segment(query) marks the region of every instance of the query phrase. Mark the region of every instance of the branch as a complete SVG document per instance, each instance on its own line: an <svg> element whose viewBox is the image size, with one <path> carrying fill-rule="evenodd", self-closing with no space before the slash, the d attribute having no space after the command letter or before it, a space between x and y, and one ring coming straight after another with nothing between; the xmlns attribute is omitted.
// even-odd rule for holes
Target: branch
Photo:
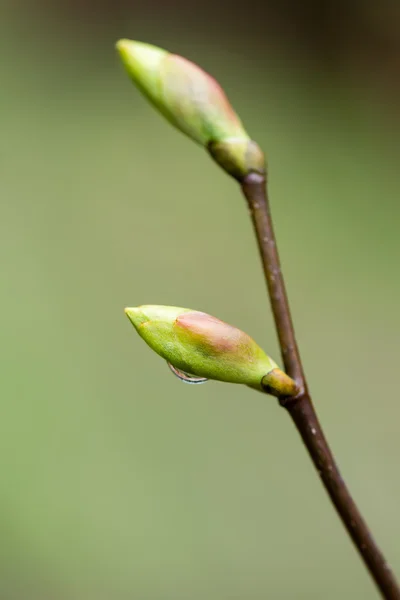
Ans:
<svg viewBox="0 0 400 600"><path fill-rule="evenodd" d="M381 553L342 478L326 439L312 403L308 390L297 344L276 243L270 211L265 178L258 174L252 173L243 178L241 185L249 207L257 239L284 364L286 372L299 384L300 392L296 397L279 400L281 404L287 409L298 431L321 478L323 484L344 525L383 597L388 600L400 600L400 588L385 558Z"/></svg>

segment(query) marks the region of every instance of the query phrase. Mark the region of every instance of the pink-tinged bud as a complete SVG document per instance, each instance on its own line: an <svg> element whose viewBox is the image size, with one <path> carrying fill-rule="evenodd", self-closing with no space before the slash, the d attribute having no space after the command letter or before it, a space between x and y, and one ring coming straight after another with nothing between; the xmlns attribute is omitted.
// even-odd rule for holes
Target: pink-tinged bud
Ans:
<svg viewBox="0 0 400 600"><path fill-rule="evenodd" d="M293 395L297 389L295 384L257 344L252 338L242 331L220 320L205 313L184 308L147 305L135 308L127 308L125 312L140 335L151 348L177 369L195 376L227 382L243 384L276 395Z"/></svg>
<svg viewBox="0 0 400 600"><path fill-rule="evenodd" d="M214 78L189 60L151 45L129 40L120 40L116 45L127 71L134 83L159 111L176 127L195 141L208 149L215 160L230 174L239 179L251 171L264 172L264 155L256 143L250 139L241 121L229 102L223 89Z"/></svg>

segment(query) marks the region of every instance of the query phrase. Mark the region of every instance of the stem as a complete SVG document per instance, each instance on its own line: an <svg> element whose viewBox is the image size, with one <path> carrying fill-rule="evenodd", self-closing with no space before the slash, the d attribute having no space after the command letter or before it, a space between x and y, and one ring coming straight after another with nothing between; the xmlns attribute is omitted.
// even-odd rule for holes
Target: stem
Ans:
<svg viewBox="0 0 400 600"><path fill-rule="evenodd" d="M295 397L280 400L281 405L287 409L300 434L325 488L342 521L383 597L388 600L400 600L400 588L385 558L381 553L342 478L326 439L312 403L308 390L295 335L275 238L266 187L266 180L262 175L251 173L245 177L241 183L243 192L248 203L257 239L281 350L283 360L286 372L297 382L301 392Z"/></svg>
<svg viewBox="0 0 400 600"><path fill-rule="evenodd" d="M251 215L257 238L274 318L279 340L282 357L287 374L294 379L303 390L305 389L305 379L296 340L286 291L282 274L269 205L264 177L253 172L243 180L242 188L248 202Z"/></svg>

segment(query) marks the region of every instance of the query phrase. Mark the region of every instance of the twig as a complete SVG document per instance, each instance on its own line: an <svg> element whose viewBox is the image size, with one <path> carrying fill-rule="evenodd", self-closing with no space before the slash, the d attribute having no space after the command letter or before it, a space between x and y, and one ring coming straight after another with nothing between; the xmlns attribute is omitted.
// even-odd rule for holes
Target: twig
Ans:
<svg viewBox="0 0 400 600"><path fill-rule="evenodd" d="M280 399L281 405L285 407L291 416L317 470L328 494L349 534L383 597L388 600L400 600L400 588L385 558L378 547L348 490L341 476L318 419L309 394L294 331L289 305L279 259L270 211L265 178L259 174L253 173L244 178L241 183L243 192L247 200L257 239L281 350L283 360L286 372L298 383L301 391L295 398Z"/></svg>

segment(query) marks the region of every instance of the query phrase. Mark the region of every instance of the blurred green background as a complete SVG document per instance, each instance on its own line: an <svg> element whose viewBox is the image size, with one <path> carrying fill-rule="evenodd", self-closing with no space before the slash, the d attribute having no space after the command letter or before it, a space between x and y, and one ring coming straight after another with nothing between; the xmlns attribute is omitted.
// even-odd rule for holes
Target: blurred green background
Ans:
<svg viewBox="0 0 400 600"><path fill-rule="evenodd" d="M306 3L302 16L295 2L267 2L249 16L247 7L207 2L18 2L2 0L0 24L0 213L1 283L0 570L0 597L5 600L155 600L374 599L377 593L327 499L292 424L274 400L238 386L214 383L191 387L180 383L137 336L122 311L127 304L175 304L207 311L247 331L277 360L279 353L252 230L238 187L215 166L203 151L164 122L137 93L122 70L113 47L118 37L130 37L164 46L199 63L220 80L251 134L268 151L273 212L297 331L315 403L346 480L394 569L400 574L400 494L399 315L400 121L396 3L383 2L377 13L352 1L342 19L329 3Z"/></svg>

